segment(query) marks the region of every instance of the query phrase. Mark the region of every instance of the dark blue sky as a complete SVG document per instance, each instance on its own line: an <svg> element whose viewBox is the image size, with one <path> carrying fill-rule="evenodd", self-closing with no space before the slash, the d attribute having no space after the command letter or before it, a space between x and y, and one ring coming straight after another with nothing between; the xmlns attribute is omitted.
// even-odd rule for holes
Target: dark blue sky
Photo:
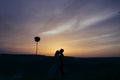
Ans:
<svg viewBox="0 0 120 80"><path fill-rule="evenodd" d="M33 40L34 36L40 36L42 39L40 43L40 47L39 52L40 54L49 55L53 55L56 49L63 48L65 49L65 55L74 56L92 57L101 56L120 56L120 25L120 1L118 0L0 0L0 53L7 52L13 52L30 53L34 53L35 49L34 49L35 44Z"/></svg>

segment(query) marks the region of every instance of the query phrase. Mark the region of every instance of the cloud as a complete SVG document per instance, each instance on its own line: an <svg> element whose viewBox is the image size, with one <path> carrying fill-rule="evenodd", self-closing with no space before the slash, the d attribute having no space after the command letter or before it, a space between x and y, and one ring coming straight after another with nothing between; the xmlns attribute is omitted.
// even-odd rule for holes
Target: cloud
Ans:
<svg viewBox="0 0 120 80"><path fill-rule="evenodd" d="M73 26L76 22L76 20L71 20L73 21L69 21L65 23L60 25L54 29L52 30L47 31L40 33L43 35L50 35L48 36L52 35L55 35L63 33L72 29L73 29L74 26Z"/></svg>

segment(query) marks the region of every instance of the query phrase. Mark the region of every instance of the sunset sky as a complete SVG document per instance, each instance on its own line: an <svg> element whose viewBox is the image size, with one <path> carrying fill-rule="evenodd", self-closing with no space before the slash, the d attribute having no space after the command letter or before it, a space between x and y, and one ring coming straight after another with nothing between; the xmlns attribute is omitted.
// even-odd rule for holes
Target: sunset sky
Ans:
<svg viewBox="0 0 120 80"><path fill-rule="evenodd" d="M35 54L35 45L34 38L35 36L39 36L41 37L41 41L39 43L39 53L40 55L44 55L53 56L56 50L59 49L63 48L65 50L64 54L65 56L86 57L120 57L120 1L118 0L0 0L0 53L6 53Z"/></svg>

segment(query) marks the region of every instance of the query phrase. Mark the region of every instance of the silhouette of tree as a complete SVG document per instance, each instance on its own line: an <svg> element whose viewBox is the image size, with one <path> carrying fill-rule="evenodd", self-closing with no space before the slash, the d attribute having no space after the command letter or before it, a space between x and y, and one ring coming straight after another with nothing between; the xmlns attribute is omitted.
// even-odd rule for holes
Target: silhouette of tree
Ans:
<svg viewBox="0 0 120 80"><path fill-rule="evenodd" d="M39 38L38 36L34 38L35 42L39 42L40 40L40 36Z"/></svg>
<svg viewBox="0 0 120 80"><path fill-rule="evenodd" d="M36 43L36 56L38 52L38 42L40 41L40 37L36 36L35 38L34 36L34 39Z"/></svg>

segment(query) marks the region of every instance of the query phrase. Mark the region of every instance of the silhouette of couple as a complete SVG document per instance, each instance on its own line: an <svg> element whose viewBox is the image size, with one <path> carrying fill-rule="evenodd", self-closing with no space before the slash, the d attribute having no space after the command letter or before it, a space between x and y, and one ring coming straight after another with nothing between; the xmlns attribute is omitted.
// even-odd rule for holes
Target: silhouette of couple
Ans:
<svg viewBox="0 0 120 80"><path fill-rule="evenodd" d="M58 64L60 68L59 67L60 73L62 76L64 73L63 66L64 68L63 59L64 55L63 54L64 50L62 49L61 48L59 52L58 49L55 54L55 56L57 63Z"/></svg>
<svg viewBox="0 0 120 80"><path fill-rule="evenodd" d="M50 77L52 77L50 78L57 80L55 79L59 80L58 79L62 80L64 75L64 65L63 61L64 55L63 56L64 49L59 49L61 50L57 50L55 53L54 58L54 62L51 68L50 68L48 72L49 76Z"/></svg>

